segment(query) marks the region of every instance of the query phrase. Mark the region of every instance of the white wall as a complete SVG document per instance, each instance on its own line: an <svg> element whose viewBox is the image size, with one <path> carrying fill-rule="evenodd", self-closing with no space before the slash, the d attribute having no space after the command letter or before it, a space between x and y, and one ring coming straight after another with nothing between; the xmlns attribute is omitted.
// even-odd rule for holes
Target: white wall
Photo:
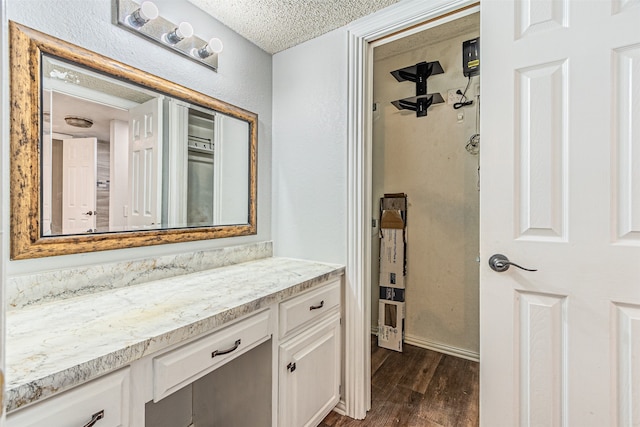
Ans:
<svg viewBox="0 0 640 427"><path fill-rule="evenodd" d="M156 75L254 112L259 115L258 136L258 235L251 236L167 245L21 261L6 262L8 275L20 274L59 268L125 260L269 240L271 239L271 81L271 56L204 13L185 0L156 0L162 16L174 22L185 20L193 24L196 34L205 40L213 36L221 38L226 48L219 58L219 69L217 73L165 49L112 24L112 0L7 0L7 15L9 19ZM8 169L3 171L2 212L6 219L9 214L9 192ZM3 140L3 152L8 152L8 139ZM8 221L4 220L3 232L8 235ZM3 107L3 119L7 121L8 111ZM3 91L8 90L6 77L3 81ZM8 47L6 40L3 44L5 58ZM4 250L8 249L8 238L3 241Z"/></svg>
<svg viewBox="0 0 640 427"><path fill-rule="evenodd" d="M346 141L347 135L347 86L346 82L347 66L347 47L346 30L341 28L273 56L273 111L274 117L273 140L273 219L274 251L276 255L340 263L346 263L346 222L347 182L346 175L347 153Z"/></svg>
<svg viewBox="0 0 640 427"><path fill-rule="evenodd" d="M465 87L467 79L462 72L462 42L480 35L478 31L454 36L447 41L422 47L374 62L374 100L378 106L373 125L373 177L375 218L379 211L378 198L385 193L408 193L406 307L406 340L425 346L452 348L466 353L479 353L479 266L477 259L479 248L479 223L478 158L464 150L470 136L476 133L476 104L456 110L446 103L431 106L426 117L417 118L414 112L397 110L390 102L415 95L415 83L397 81L389 72L423 61L439 61L446 72L427 79L429 93L440 92L446 100L448 89ZM372 260L372 325L377 324L377 254ZM479 77L473 77L467 95L475 101ZM373 241L372 251L376 255L379 242ZM458 123L458 114L465 115Z"/></svg>

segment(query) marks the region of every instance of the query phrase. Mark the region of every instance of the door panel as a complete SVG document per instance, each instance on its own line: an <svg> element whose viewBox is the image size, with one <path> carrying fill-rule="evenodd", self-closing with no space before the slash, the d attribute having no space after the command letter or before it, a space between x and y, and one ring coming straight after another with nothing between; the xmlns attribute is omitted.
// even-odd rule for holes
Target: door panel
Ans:
<svg viewBox="0 0 640 427"><path fill-rule="evenodd" d="M62 214L62 234L77 234L90 232L96 228L96 218L94 213L96 209L96 158L97 142L96 138L63 139L63 175Z"/></svg>
<svg viewBox="0 0 640 427"><path fill-rule="evenodd" d="M546 426L562 425L563 408L561 402L566 393L566 315L567 298L561 295L541 294L516 291L516 320L518 327L516 334L520 341L516 343L518 355L517 369L520 373L518 389L522 390L521 398L520 425L529 425L529 419L535 419L537 425Z"/></svg>
<svg viewBox="0 0 640 427"><path fill-rule="evenodd" d="M520 185L516 188L516 206L519 211L517 216L519 237L525 239L556 240L566 240L566 208L567 204L566 177L566 160L567 137L566 127L567 109L566 95L568 66L567 61L559 61L516 71L516 136L517 142L516 177Z"/></svg>
<svg viewBox="0 0 640 427"><path fill-rule="evenodd" d="M162 125L162 97L158 97L138 106L130 109L129 130L130 158L129 172L131 195L130 200L131 206L128 221L130 229L149 228L156 228L161 226L161 207L162 159Z"/></svg>
<svg viewBox="0 0 640 427"><path fill-rule="evenodd" d="M614 321L612 331L612 335L615 341L614 351L616 358L612 361L614 368L615 382L617 386L614 390L614 398L617 403L614 408L619 426L635 426L640 425L640 380L640 363L638 359L640 352L640 306L617 303L613 303L612 308L612 317Z"/></svg>
<svg viewBox="0 0 640 427"><path fill-rule="evenodd" d="M567 23L567 16L568 0L545 1L535 0L522 0L516 2L516 15L515 20L517 31L517 38L523 38L533 34L551 29L566 27Z"/></svg>
<svg viewBox="0 0 640 427"><path fill-rule="evenodd" d="M627 244L640 244L640 136L640 81L640 44L614 51L613 56L615 86L614 93L615 140L616 151L613 169L617 169L614 193L616 200L617 213L614 217L616 224L614 228L614 239Z"/></svg>
<svg viewBox="0 0 640 427"><path fill-rule="evenodd" d="M488 427L535 426L640 426L640 373L639 317L640 311L640 154L640 102L640 30L640 2L582 1L488 1L481 3L482 68L481 233L481 424ZM503 273L492 272L486 262L493 253L502 253L518 264L539 270L530 273L513 267Z"/></svg>

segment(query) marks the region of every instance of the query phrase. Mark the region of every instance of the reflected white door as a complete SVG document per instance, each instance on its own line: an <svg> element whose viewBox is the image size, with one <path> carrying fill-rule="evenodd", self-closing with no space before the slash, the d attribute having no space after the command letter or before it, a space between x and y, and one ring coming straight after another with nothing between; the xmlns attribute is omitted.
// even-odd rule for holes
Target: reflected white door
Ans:
<svg viewBox="0 0 640 427"><path fill-rule="evenodd" d="M42 143L42 222L41 231L42 235L51 235L52 210L52 143L51 134L43 132Z"/></svg>
<svg viewBox="0 0 640 427"><path fill-rule="evenodd" d="M487 1L481 4L482 71L481 226L481 425L486 427L513 426L640 426L640 28L640 1L523 0L519 1ZM505 253L513 262L539 270L531 273L514 267L503 273L493 272L486 262L493 253Z"/></svg>
<svg viewBox="0 0 640 427"><path fill-rule="evenodd" d="M52 210L52 149L51 124L51 120L43 120L42 145L42 220L41 231L42 235L51 235ZM51 90L42 90L42 96L43 113L48 113L51 118L52 102Z"/></svg>
<svg viewBox="0 0 640 427"><path fill-rule="evenodd" d="M76 234L92 232L96 227L96 156L97 142L96 138L76 138L72 139L63 139L63 161L62 234Z"/></svg>
<svg viewBox="0 0 640 427"><path fill-rule="evenodd" d="M129 175L131 192L128 222L130 229L149 228L156 228L160 226L161 217L161 195L160 195L162 179L161 173L162 157L162 97L153 99L130 110L129 131L130 154L129 161Z"/></svg>

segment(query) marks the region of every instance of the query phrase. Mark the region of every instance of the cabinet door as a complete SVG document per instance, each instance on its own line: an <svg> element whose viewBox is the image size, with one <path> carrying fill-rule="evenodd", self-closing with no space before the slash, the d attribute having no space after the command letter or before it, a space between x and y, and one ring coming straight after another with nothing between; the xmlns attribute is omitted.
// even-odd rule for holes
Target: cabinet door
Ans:
<svg viewBox="0 0 640 427"><path fill-rule="evenodd" d="M340 316L338 312L280 345L279 366L279 395L280 399L279 404L280 426L292 427L315 426L335 407L339 400L340 372Z"/></svg>

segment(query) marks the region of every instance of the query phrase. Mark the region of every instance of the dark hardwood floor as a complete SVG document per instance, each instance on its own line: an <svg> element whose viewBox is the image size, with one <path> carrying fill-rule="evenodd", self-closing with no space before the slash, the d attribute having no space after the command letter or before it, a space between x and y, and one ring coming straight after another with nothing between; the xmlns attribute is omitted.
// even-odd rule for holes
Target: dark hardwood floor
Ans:
<svg viewBox="0 0 640 427"><path fill-rule="evenodd" d="M372 340L372 407L364 420L354 420L333 412L324 419L319 427L392 426L459 427L478 427L479 407L479 363L404 344L404 353L388 350L377 347L377 341Z"/></svg>

